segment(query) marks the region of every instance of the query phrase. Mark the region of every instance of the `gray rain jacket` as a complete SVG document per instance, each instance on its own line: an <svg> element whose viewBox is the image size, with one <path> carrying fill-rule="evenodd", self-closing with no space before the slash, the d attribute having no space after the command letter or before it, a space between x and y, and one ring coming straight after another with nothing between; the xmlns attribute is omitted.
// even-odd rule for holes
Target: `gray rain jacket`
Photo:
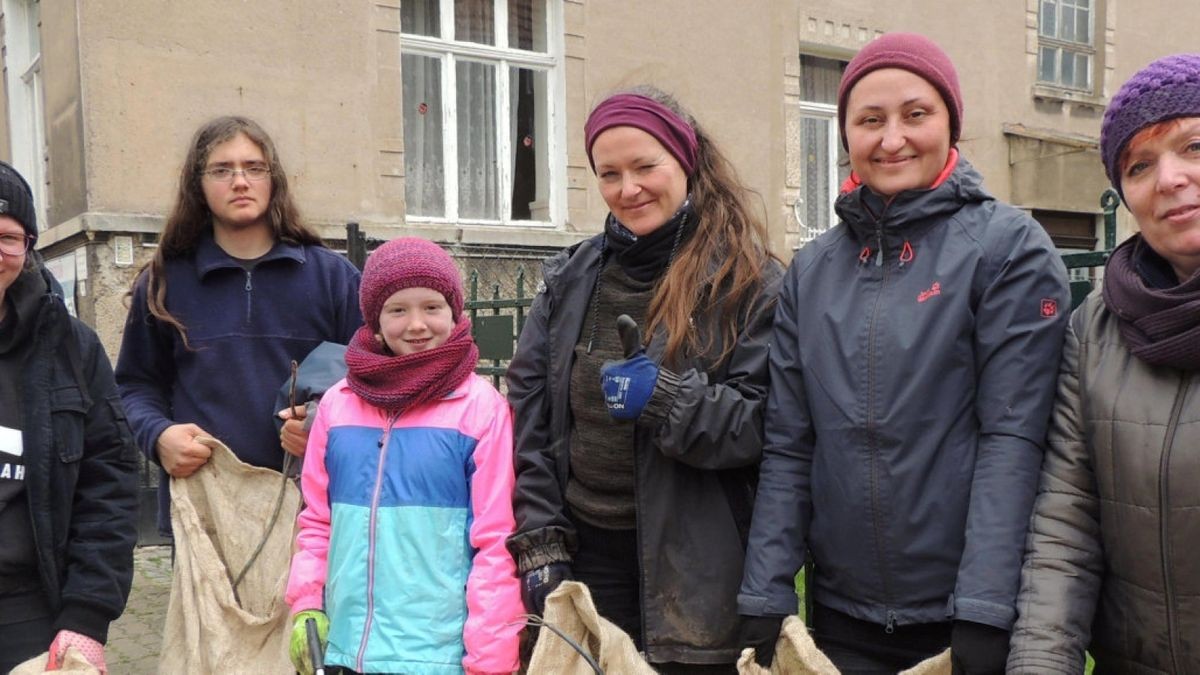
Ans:
<svg viewBox="0 0 1200 675"><path fill-rule="evenodd" d="M1031 217L985 193L978 173L962 158L949 178L934 189L904 191L886 205L864 187L840 196L836 206L843 222L800 251L791 263L781 291L775 323L763 460L739 609L748 615L784 615L796 612L793 578L810 548L816 567L815 582L809 581L816 602L860 619L890 626L961 619L1008 629L1012 623L1025 535L1036 486L1069 305L1065 269L1047 234Z"/></svg>
<svg viewBox="0 0 1200 675"><path fill-rule="evenodd" d="M636 511L642 584L641 606L645 653L651 662L734 663L739 653L736 602L762 444L762 415L765 406L771 317L782 271L774 261L765 268L764 288L753 305L739 310L737 342L730 356L719 364L692 358L668 384L676 390L663 407L653 400L638 420L634 446ZM575 545L575 530L567 512L564 492L569 474L571 416L568 395L574 348L587 323L590 296L601 267L599 235L556 255L545 264L544 289L535 299L507 373L508 397L513 407L517 481L514 498L516 533L507 541L521 574L549 562L569 561ZM660 363L666 334L656 332L646 349L648 357ZM702 337L718 320L710 311L694 318ZM718 334L716 352L723 348Z"/></svg>

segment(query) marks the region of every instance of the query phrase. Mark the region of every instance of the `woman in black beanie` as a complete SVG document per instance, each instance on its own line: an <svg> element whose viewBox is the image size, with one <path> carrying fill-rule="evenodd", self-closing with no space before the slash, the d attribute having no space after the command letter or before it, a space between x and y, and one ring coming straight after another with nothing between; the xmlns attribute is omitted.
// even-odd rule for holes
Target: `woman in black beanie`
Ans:
<svg viewBox="0 0 1200 675"><path fill-rule="evenodd" d="M73 647L102 672L106 671L103 648L110 623L122 613L132 582L132 552L136 539L137 452L118 397L110 363L94 332L69 314L33 247L37 234L32 195L26 181L10 166L0 161L0 544L0 672L7 672L22 661L49 650L49 669L57 669L68 647Z"/></svg>
<svg viewBox="0 0 1200 675"><path fill-rule="evenodd" d="M1200 535L1200 285L1200 53L1165 56L1136 73L1111 100L1102 125L1100 148L1108 176L1134 217L1140 231L1115 249L1106 266L1102 291L1093 292L1071 317L1050 433L1023 571L1009 673L1083 673L1086 648L1096 660L1096 672L1200 673L1200 560L1194 550Z"/></svg>

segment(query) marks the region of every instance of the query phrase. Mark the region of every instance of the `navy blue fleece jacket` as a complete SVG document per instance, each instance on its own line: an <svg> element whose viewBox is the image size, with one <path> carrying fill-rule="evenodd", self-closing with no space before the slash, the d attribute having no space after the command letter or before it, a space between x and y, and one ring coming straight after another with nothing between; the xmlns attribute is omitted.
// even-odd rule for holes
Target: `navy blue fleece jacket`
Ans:
<svg viewBox="0 0 1200 675"><path fill-rule="evenodd" d="M346 343L361 324L358 295L359 273L345 258L323 247L279 242L249 270L221 249L209 234L201 241L194 255L166 262L166 308L187 327L189 349L176 329L154 318L148 309L145 273L136 282L116 369L116 378L139 448L158 464L155 446L160 435L170 424L194 423L229 446L240 459L252 465L280 469L284 455L273 420L276 391L289 376L291 359L299 361L323 341ZM168 484L160 468L158 528L165 534L170 530Z"/></svg>

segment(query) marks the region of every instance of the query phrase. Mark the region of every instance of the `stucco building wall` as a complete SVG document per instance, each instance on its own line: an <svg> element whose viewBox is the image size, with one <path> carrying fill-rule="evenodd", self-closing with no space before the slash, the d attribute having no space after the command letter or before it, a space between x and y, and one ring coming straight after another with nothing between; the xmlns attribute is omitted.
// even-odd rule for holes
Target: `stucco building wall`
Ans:
<svg viewBox="0 0 1200 675"><path fill-rule="evenodd" d="M963 0L951 6L931 0L741 0L555 0L561 107L562 215L551 229L412 222L406 220L401 54L401 0L332 3L321 0L219 0L191 3L153 0L40 0L47 147L48 225L38 244L47 258L77 261L77 312L96 327L114 355L124 318L122 298L137 269L148 259L171 203L190 136L201 123L219 114L244 114L259 120L275 138L301 209L335 247L341 246L345 222L356 221L376 240L412 233L450 245L463 262L507 255L534 272L536 258L600 230L606 210L586 160L582 126L591 107L610 91L646 82L672 92L692 111L757 195L776 249L786 258L801 239L792 206L800 193L797 118L801 53L846 61L872 37L892 30L924 32L944 47L958 67L965 101L962 153L982 172L993 195L1027 209L1097 215L1099 194L1107 186L1096 148L1104 105L1120 83L1155 56L1196 49L1190 27L1200 22L1200 5L1191 0L1095 0L1096 92L1066 95L1037 84L1038 0ZM13 132L6 117L0 120L0 156L8 156ZM13 82L5 61L4 105ZM9 42L9 16L0 16L5 45ZM1122 236L1132 228L1124 214Z"/></svg>

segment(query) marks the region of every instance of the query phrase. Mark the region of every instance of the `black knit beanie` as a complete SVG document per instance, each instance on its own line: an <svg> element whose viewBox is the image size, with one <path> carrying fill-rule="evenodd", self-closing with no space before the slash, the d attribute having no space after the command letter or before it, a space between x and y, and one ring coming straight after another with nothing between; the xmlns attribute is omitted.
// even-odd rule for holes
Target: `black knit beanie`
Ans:
<svg viewBox="0 0 1200 675"><path fill-rule="evenodd" d="M0 160L0 215L10 216L21 224L28 235L36 238L38 232L31 188L22 176L10 165Z"/></svg>

